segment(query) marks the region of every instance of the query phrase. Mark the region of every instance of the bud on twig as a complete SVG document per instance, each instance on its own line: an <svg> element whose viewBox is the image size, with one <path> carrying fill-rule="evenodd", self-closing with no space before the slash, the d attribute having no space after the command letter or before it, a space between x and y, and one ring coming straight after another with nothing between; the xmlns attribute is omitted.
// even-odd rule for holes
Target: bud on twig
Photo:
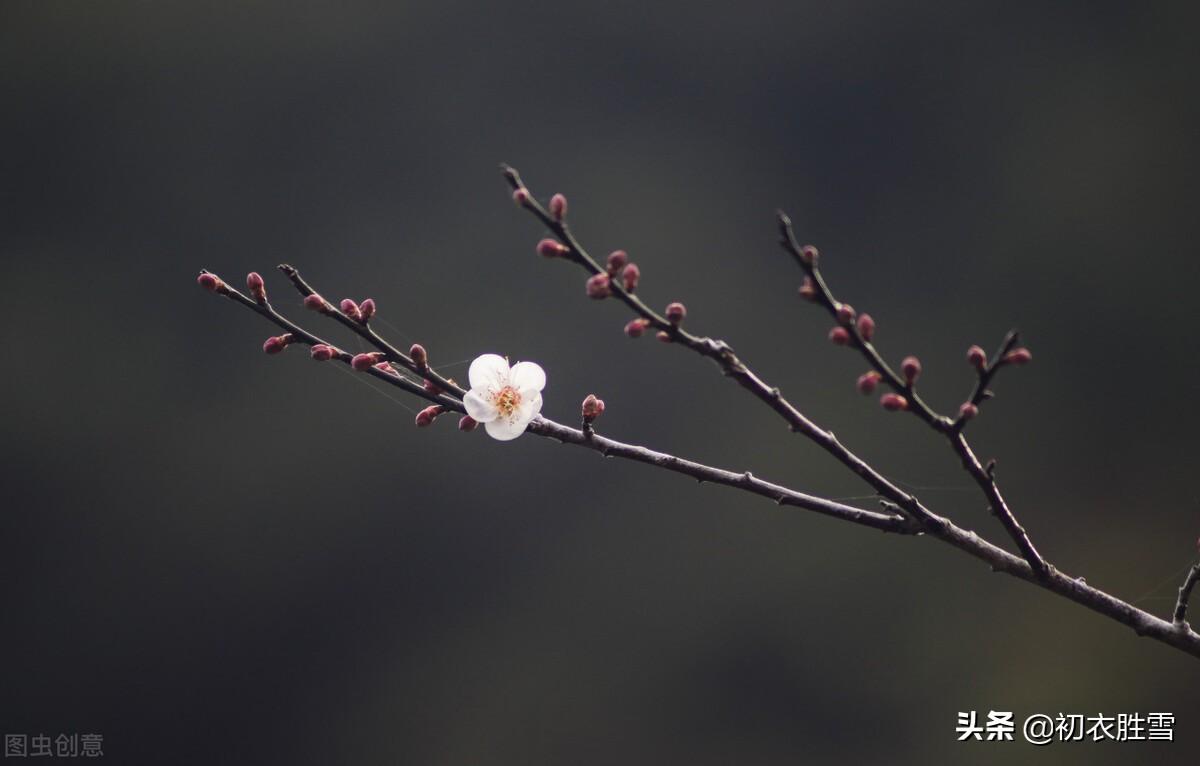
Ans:
<svg viewBox="0 0 1200 766"><path fill-rule="evenodd" d="M679 325L687 315L686 307L680 302L672 302L666 307L665 312L666 319L674 325Z"/></svg>
<svg viewBox="0 0 1200 766"><path fill-rule="evenodd" d="M640 278L640 268L634 263L630 263L623 268L621 275L622 283L626 292L633 293L637 288Z"/></svg>
<svg viewBox="0 0 1200 766"><path fill-rule="evenodd" d="M845 325L849 325L854 320L856 313L854 309L851 305L842 303L837 306L837 310L836 312L838 321Z"/></svg>
<svg viewBox="0 0 1200 766"><path fill-rule="evenodd" d="M361 353L356 355L352 358L351 365L356 371L367 371L384 359L385 355L381 352L371 352L367 353Z"/></svg>
<svg viewBox="0 0 1200 766"><path fill-rule="evenodd" d="M328 313L332 310L332 306L319 294L313 293L305 297L303 301L304 306L319 313Z"/></svg>
<svg viewBox="0 0 1200 766"><path fill-rule="evenodd" d="M640 338L650 323L649 320L642 318L636 318L627 323L624 328L625 334L632 338Z"/></svg>
<svg viewBox="0 0 1200 766"><path fill-rule="evenodd" d="M860 375L856 382L856 387L859 392L865 395L869 395L875 391L882 377L880 373L874 370L872 370Z"/></svg>
<svg viewBox="0 0 1200 766"><path fill-rule="evenodd" d="M363 318L357 302L349 298L345 298L340 303L341 312L354 321L361 324L364 322Z"/></svg>
<svg viewBox="0 0 1200 766"><path fill-rule="evenodd" d="M361 320L364 325L376 314L376 305L374 300L370 298L367 298L360 303L358 307L362 318Z"/></svg>
<svg viewBox="0 0 1200 766"><path fill-rule="evenodd" d="M841 326L836 326L830 330L828 337L830 341L836 345L842 346L849 345L851 338L850 334L846 328Z"/></svg>
<svg viewBox="0 0 1200 766"><path fill-rule="evenodd" d="M864 313L858 317L857 324L857 328L860 334L865 341L870 342L873 338L875 327L875 323L872 317L868 314Z"/></svg>
<svg viewBox="0 0 1200 766"><path fill-rule="evenodd" d="M914 356L908 356L902 360L901 369L903 375L907 383L910 387L915 384L922 371L922 367L918 358Z"/></svg>
<svg viewBox="0 0 1200 766"><path fill-rule="evenodd" d="M611 287L609 275L605 273L593 274L587 281L585 286L585 290L588 297L597 300L608 298L611 294Z"/></svg>
<svg viewBox="0 0 1200 766"><path fill-rule="evenodd" d="M627 253L623 250L616 250L609 254L606 260L606 269L610 276L615 277L625 268L628 263L628 258Z"/></svg>
<svg viewBox="0 0 1200 766"><path fill-rule="evenodd" d="M800 297L807 301L814 302L817 298L817 289L815 283L811 278L806 276L802 282L798 290Z"/></svg>
<svg viewBox="0 0 1200 766"><path fill-rule="evenodd" d="M819 253L816 247L811 245L804 245L800 251L800 258L803 263L809 266L815 265L819 257Z"/></svg>
<svg viewBox="0 0 1200 766"><path fill-rule="evenodd" d="M672 338L669 332L661 330L656 333L656 339L664 343L668 343L672 342Z"/></svg>
<svg viewBox="0 0 1200 766"><path fill-rule="evenodd" d="M430 426L438 416L444 412L444 407L440 405L432 405L419 411L415 418L415 424L422 428Z"/></svg>
<svg viewBox="0 0 1200 766"><path fill-rule="evenodd" d="M568 251L567 247L555 240L548 238L541 239L536 248L538 253L545 258L551 258L560 257L566 255Z"/></svg>
<svg viewBox="0 0 1200 766"><path fill-rule="evenodd" d="M478 422L468 415L464 415L459 421L458 426L459 430L465 432L470 432L476 429L478 425Z"/></svg>
<svg viewBox="0 0 1200 766"><path fill-rule="evenodd" d="M880 397L880 403L885 410L890 411L899 411L906 410L908 406L908 402L906 398L896 393L886 393Z"/></svg>
<svg viewBox="0 0 1200 766"><path fill-rule="evenodd" d="M257 303L264 304L268 301L265 289L265 283L261 275L256 272L250 272L247 276L246 282L248 291Z"/></svg>
<svg viewBox="0 0 1200 766"><path fill-rule="evenodd" d="M557 193L551 197L549 204L549 211L552 217L557 221L562 222L566 216L567 210L567 199L562 193Z"/></svg>
<svg viewBox="0 0 1200 766"><path fill-rule="evenodd" d="M604 401L598 398L593 394L589 394L583 401L581 407L582 419L585 424L591 424L605 411L605 405Z"/></svg>
<svg viewBox="0 0 1200 766"><path fill-rule="evenodd" d="M422 345L418 343L411 346L409 354L410 357L418 369L425 370L428 366L428 356L426 351Z"/></svg>
<svg viewBox="0 0 1200 766"><path fill-rule="evenodd" d="M211 292L222 292L225 288L223 281L214 274L207 272L202 272L197 279L197 284L202 288Z"/></svg>
<svg viewBox="0 0 1200 766"><path fill-rule="evenodd" d="M1028 349L1023 347L1012 350L1002 358L1005 363L1016 365L1023 365L1029 363L1032 359L1032 354Z"/></svg>
<svg viewBox="0 0 1200 766"><path fill-rule="evenodd" d="M983 348L977 345L972 345L967 352L967 360L972 366L981 371L986 367L987 361L987 355Z"/></svg>
<svg viewBox="0 0 1200 766"><path fill-rule="evenodd" d="M512 197L515 204L522 207L528 206L530 199L530 195L527 189L523 187L514 190Z"/></svg>
<svg viewBox="0 0 1200 766"><path fill-rule="evenodd" d="M979 411L977 406L970 402L964 402L959 409L959 416L962 421L968 421L976 417Z"/></svg>
<svg viewBox="0 0 1200 766"><path fill-rule="evenodd" d="M437 384L430 380L426 379L423 382L423 389L430 394L439 395L445 392Z"/></svg>
<svg viewBox="0 0 1200 766"><path fill-rule="evenodd" d="M289 332L285 334L268 338L263 345L263 350L267 355L276 354L281 352L293 341L293 337Z"/></svg>
<svg viewBox="0 0 1200 766"><path fill-rule="evenodd" d="M312 347L310 352L313 360L320 361L328 361L338 354L336 350L325 344L317 344Z"/></svg>

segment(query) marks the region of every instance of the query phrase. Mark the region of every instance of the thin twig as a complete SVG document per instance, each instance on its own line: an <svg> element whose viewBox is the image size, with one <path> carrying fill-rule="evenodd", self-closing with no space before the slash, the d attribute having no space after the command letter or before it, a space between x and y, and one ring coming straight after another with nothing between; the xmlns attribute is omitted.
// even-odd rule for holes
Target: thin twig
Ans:
<svg viewBox="0 0 1200 766"><path fill-rule="evenodd" d="M1179 589L1178 597L1173 615L1173 622L1178 626L1186 626L1186 614L1191 593L1197 582L1200 581L1200 562L1191 568L1183 583Z"/></svg>

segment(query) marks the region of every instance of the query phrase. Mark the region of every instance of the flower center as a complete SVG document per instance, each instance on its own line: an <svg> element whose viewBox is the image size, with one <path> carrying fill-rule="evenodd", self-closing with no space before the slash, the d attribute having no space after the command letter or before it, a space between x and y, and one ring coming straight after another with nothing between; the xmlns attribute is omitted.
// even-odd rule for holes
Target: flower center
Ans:
<svg viewBox="0 0 1200 766"><path fill-rule="evenodd" d="M510 386L506 386L494 395L493 403L504 417L510 417L515 410L520 405L521 399L520 393L514 388Z"/></svg>

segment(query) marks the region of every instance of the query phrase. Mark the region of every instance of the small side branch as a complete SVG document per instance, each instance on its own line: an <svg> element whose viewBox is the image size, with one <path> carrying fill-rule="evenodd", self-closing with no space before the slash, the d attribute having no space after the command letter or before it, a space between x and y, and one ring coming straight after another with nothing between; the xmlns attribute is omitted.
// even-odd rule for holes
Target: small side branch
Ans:
<svg viewBox="0 0 1200 766"><path fill-rule="evenodd" d="M1186 615L1189 601L1192 591L1200 579L1200 562L1191 568L1183 583L1179 589L1177 602L1173 614L1173 621L1176 626L1186 627Z"/></svg>

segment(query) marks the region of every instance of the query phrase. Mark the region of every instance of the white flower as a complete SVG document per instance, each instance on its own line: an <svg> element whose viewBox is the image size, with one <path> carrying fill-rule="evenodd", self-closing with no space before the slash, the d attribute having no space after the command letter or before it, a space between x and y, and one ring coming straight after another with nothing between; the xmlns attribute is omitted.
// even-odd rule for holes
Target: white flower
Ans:
<svg viewBox="0 0 1200 766"><path fill-rule="evenodd" d="M470 366L468 375L471 389L462 399L469 416L485 426L487 433L495 439L505 441L515 439L523 433L531 420L539 414L543 403L541 393L546 383L545 373L539 365L531 362L519 362L510 368L506 359L495 354L484 354L475 359Z"/></svg>

